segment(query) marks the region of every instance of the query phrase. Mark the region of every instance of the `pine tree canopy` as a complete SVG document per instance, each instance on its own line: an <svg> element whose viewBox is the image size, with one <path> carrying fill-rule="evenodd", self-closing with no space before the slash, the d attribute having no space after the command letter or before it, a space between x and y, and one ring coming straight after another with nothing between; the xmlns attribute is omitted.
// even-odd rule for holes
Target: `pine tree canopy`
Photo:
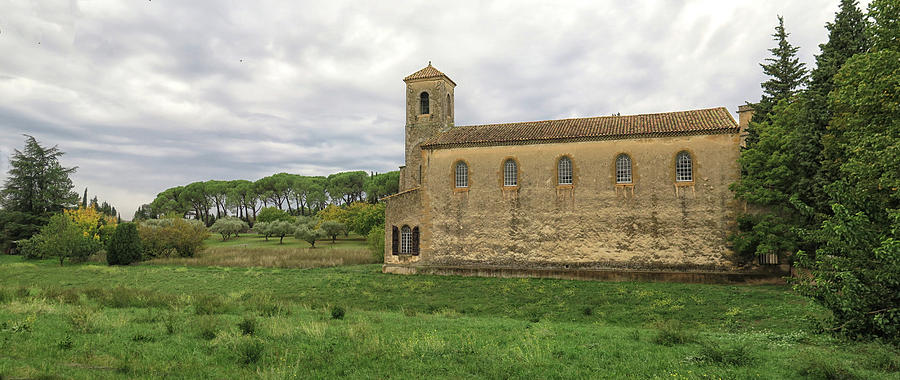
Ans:
<svg viewBox="0 0 900 380"><path fill-rule="evenodd" d="M78 194L72 191L73 185L69 175L75 172L77 167L66 168L59 163L59 159L64 153L55 146L49 148L40 145L34 137L26 135L24 150L15 150L10 160L11 168L8 172L8 177L0 191L0 201L5 209L12 211L18 211L36 215L45 215L52 212L56 212L76 204L78 200Z"/></svg>

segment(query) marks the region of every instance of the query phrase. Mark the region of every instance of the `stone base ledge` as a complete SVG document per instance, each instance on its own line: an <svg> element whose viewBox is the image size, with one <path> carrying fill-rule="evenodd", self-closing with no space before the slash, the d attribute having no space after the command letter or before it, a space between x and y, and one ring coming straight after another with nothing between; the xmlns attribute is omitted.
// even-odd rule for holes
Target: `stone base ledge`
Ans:
<svg viewBox="0 0 900 380"><path fill-rule="evenodd" d="M785 278L790 273L766 272L723 272L657 271L618 269L554 269L532 268L448 266L428 266L383 264L382 273L410 275L416 274L461 276L472 277L527 278L548 278L578 280L587 280L621 282L629 281L698 283L715 284L786 284Z"/></svg>

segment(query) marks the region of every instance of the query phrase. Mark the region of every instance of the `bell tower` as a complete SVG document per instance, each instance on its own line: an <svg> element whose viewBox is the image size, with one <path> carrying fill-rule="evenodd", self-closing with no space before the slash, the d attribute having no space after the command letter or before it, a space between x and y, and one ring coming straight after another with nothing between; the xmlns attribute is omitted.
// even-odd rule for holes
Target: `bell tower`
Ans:
<svg viewBox="0 0 900 380"><path fill-rule="evenodd" d="M449 77L432 66L430 61L426 67L404 78L406 85L406 125L405 129L406 149L406 165L401 174L400 190L403 191L420 186L422 178L422 155L420 145L440 133L448 130L454 126L454 89L456 85Z"/></svg>

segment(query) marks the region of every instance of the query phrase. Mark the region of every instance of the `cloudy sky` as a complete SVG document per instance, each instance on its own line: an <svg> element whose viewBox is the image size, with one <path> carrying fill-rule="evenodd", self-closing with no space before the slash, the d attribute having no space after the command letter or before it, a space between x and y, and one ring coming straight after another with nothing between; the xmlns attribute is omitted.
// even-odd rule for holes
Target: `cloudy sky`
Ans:
<svg viewBox="0 0 900 380"><path fill-rule="evenodd" d="M800 47L801 60L810 63L827 36L823 24L832 20L839 1L542 1L368 1L72 0L0 0L0 180L5 180L10 152L23 146L23 134L33 135L44 145L58 145L65 153L63 165L79 167L73 179L78 193L85 189L115 205L128 220L136 208L166 188L208 179L257 179L280 171L315 176L346 170L389 171L403 164L404 92L403 77L425 66L429 60L458 84L455 97L457 125L603 115L649 113L724 106L733 111L746 101L758 101L763 75L758 63L768 56L777 15L784 15L791 42Z"/></svg>

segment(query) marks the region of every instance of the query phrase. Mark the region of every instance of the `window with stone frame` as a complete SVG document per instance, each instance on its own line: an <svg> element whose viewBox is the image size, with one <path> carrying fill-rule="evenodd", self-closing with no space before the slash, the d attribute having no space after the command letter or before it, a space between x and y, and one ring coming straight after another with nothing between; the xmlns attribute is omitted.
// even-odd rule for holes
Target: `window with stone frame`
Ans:
<svg viewBox="0 0 900 380"><path fill-rule="evenodd" d="M630 184L633 182L632 171L632 161L630 157L626 154L620 154L616 159L615 163L616 173L616 184Z"/></svg>
<svg viewBox="0 0 900 380"><path fill-rule="evenodd" d="M455 166L455 188L466 188L469 186L468 173L468 166L463 162L458 162Z"/></svg>
<svg viewBox="0 0 900 380"><path fill-rule="evenodd" d="M685 151L677 153L676 160L675 174L676 176L676 182L693 182L692 159L691 154Z"/></svg>
<svg viewBox="0 0 900 380"><path fill-rule="evenodd" d="M507 159L504 164L503 177L503 186L517 186L517 165L516 161L512 159Z"/></svg>
<svg viewBox="0 0 900 380"><path fill-rule="evenodd" d="M422 92L420 95L420 114L424 115L425 114L430 114L429 95L427 92Z"/></svg>
<svg viewBox="0 0 900 380"><path fill-rule="evenodd" d="M567 156L564 156L559 159L558 164L558 185L573 185L572 163L571 159Z"/></svg>
<svg viewBox="0 0 900 380"><path fill-rule="evenodd" d="M413 249L413 237L412 231L410 227L405 224L401 229L401 237L400 254L408 254L413 252L412 247Z"/></svg>

